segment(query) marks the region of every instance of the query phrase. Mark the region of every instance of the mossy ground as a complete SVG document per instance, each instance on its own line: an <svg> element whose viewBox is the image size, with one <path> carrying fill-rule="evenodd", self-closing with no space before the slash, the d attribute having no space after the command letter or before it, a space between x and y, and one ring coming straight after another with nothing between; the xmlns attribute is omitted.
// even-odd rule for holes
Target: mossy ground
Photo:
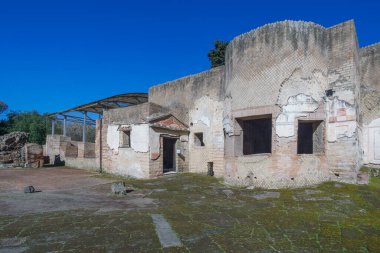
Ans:
<svg viewBox="0 0 380 253"><path fill-rule="evenodd" d="M75 252L79 251L92 252L380 252L380 178L372 178L369 185L351 185L331 182L322 184L316 187L288 190L280 190L280 197L258 200L253 197L264 190L251 190L227 187L215 178L190 174L182 174L153 180L124 179L128 185L144 191L148 197L157 200L158 204L150 207L102 212L91 209L85 209L55 212L37 213L20 216L0 216L0 227L1 249L17 249L29 252L45 252L50 251ZM155 233L155 229L151 217L151 213L160 213L166 218L183 243L183 247L163 249ZM10 238L15 238L16 242L12 242ZM105 175L108 179L113 176Z"/></svg>

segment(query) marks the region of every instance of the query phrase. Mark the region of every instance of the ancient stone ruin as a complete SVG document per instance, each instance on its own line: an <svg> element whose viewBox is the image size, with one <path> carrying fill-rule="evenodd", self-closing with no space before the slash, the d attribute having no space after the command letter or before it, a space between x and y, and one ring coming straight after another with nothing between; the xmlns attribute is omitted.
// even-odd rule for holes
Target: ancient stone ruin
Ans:
<svg viewBox="0 0 380 253"><path fill-rule="evenodd" d="M23 132L15 132L1 136L0 137L0 163L3 164L12 164L21 166L24 162L24 158L23 149L24 145L27 143L28 139L28 134Z"/></svg>
<svg viewBox="0 0 380 253"><path fill-rule="evenodd" d="M0 136L0 167L41 167L43 164L43 150L41 145L31 143L27 143L28 141L28 134L23 132L12 132L12 133Z"/></svg>
<svg viewBox="0 0 380 253"><path fill-rule="evenodd" d="M359 169L364 164L380 164L380 43L359 48L354 22L351 20L331 27L324 27L311 22L295 21L283 21L263 26L236 37L229 44L226 51L225 65L200 73L150 87L147 101L120 108L110 104L103 108L92 108L92 112L100 111L102 118L96 124L96 140L94 144L69 145L70 141L57 135L47 136L47 150L51 156L58 154L72 166L85 167L89 165L93 168L115 174L140 178L152 178L169 173L184 172L207 173L211 163L215 177L223 177L226 183L250 187L271 188L300 187L331 180L354 183L360 182ZM77 158L65 157L66 154L77 153ZM94 157L85 156L88 148Z"/></svg>

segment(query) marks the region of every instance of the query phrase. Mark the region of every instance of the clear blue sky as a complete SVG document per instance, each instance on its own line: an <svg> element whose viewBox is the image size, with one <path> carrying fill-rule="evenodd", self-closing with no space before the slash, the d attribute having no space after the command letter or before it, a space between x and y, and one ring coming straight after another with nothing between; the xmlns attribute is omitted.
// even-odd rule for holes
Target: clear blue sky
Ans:
<svg viewBox="0 0 380 253"><path fill-rule="evenodd" d="M355 19L360 46L366 46L380 41L380 0L344 1L311 0L295 1L288 0L248 1L164 0L160 1L128 0L121 1L108 0L100 1L64 0L34 1L0 0L0 99L6 102L12 110L54 112L112 95L130 92L147 92L149 86L199 72L210 68L207 53L216 39L229 40L238 35L265 24L286 19L312 21L327 27L351 19Z"/></svg>

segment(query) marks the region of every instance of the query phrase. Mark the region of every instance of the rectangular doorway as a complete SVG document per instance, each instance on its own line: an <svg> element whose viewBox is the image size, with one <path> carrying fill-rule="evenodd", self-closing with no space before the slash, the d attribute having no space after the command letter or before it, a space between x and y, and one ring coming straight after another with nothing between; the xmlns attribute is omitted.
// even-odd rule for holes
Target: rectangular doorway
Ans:
<svg viewBox="0 0 380 253"><path fill-rule="evenodd" d="M163 173L171 172L175 172L176 170L176 145L177 139L175 138L171 138L163 137Z"/></svg>

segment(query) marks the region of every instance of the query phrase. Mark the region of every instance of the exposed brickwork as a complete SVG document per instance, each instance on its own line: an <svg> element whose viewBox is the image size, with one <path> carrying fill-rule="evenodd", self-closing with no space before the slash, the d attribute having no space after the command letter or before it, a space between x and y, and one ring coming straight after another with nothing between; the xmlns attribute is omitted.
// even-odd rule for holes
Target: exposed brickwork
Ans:
<svg viewBox="0 0 380 253"><path fill-rule="evenodd" d="M364 163L380 163L380 151L371 139L380 139L380 44L360 49L358 45L354 22L349 21L327 28L310 22L294 21L284 21L266 25L234 38L227 47L226 62L224 66L152 87L149 91L149 102L140 105L106 111L101 122L97 122L96 144L85 149L88 144L77 144L78 157L86 156L85 151L93 152L99 159L98 164L107 172L144 178L154 178L163 174L163 137L176 138L176 172L188 172L207 173L207 163L212 162L216 177L224 177L227 183L257 187L270 188L298 187L333 180L356 183L359 166ZM242 155L248 130L241 125L243 121L261 118L272 119L271 153ZM313 127L311 154L297 152L304 123ZM120 146L120 133L124 128L130 131L131 147L125 148ZM64 140L55 142L53 137L49 142L55 151L61 150Z"/></svg>

